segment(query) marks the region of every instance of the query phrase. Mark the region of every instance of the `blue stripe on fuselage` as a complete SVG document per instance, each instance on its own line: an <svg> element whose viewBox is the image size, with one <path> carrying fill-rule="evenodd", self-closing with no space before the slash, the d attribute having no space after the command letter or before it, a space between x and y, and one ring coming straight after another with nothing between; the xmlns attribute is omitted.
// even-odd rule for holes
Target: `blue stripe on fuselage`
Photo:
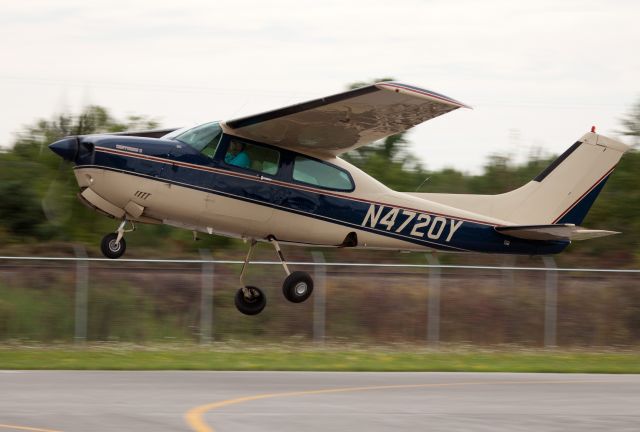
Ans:
<svg viewBox="0 0 640 432"><path fill-rule="evenodd" d="M399 208L394 206L360 200L289 184L283 185L273 181L261 181L258 177L219 169L214 165L196 164L197 158L171 158L161 154L154 156L124 152L112 153L97 147L93 166L145 177L254 203L398 239L425 247L451 251L467 251L521 254L545 254L561 252L569 242L539 242L510 238L496 232L492 225L465 220L456 229L459 219ZM424 215L422 222L428 217L434 225L436 218L444 219L433 233L441 233L437 239L429 239L429 225L415 232L422 233L422 237L412 234L420 214ZM365 218L373 205L373 212L380 212L376 223L370 220L364 225ZM386 225L382 223L385 215L394 210L398 217L386 219ZM403 223L414 212L414 220L402 227ZM182 162L189 162L194 167L186 167ZM452 228L456 232L449 237Z"/></svg>

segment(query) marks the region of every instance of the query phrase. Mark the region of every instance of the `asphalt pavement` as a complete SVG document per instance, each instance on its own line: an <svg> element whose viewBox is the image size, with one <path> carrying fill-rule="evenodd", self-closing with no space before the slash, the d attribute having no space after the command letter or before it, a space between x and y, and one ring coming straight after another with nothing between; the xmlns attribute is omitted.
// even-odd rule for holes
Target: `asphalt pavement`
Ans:
<svg viewBox="0 0 640 432"><path fill-rule="evenodd" d="M204 372L18 371L0 371L0 431L86 432L119 431L279 431L389 431L406 430L429 431L640 431L640 375L461 373Z"/></svg>

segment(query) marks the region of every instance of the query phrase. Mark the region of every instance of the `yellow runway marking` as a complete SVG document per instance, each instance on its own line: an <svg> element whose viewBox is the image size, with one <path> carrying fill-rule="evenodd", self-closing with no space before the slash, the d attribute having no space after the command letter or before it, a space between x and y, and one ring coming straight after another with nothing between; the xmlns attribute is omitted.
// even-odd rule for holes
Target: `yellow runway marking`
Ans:
<svg viewBox="0 0 640 432"><path fill-rule="evenodd" d="M16 425L0 424L0 428L10 429L17 430L25 431L40 432L62 432L62 431L50 429L35 428L31 427L21 426Z"/></svg>
<svg viewBox="0 0 640 432"><path fill-rule="evenodd" d="M275 393L259 394L220 401L198 406L188 411L185 415L185 420L194 432L215 432L215 429L204 422L203 417L207 412L228 406L248 402L265 399L336 393L381 390L400 389L423 388L447 387L481 385L517 385L540 384L582 384L589 383L593 384L604 383L611 383L608 381L504 381L500 382L468 382L446 383L418 384L377 386L373 386L342 388Z"/></svg>

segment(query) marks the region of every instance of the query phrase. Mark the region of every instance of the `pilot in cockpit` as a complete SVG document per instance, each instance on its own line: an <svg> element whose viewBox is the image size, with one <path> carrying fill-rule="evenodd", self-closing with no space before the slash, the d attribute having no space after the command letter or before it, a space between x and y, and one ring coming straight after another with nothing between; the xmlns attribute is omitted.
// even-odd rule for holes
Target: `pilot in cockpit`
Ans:
<svg viewBox="0 0 640 432"><path fill-rule="evenodd" d="M234 140L230 142L229 148L226 154L224 159L226 163L232 165L237 166L243 168L250 168L251 163L250 159L248 155L245 151L245 144L241 142Z"/></svg>

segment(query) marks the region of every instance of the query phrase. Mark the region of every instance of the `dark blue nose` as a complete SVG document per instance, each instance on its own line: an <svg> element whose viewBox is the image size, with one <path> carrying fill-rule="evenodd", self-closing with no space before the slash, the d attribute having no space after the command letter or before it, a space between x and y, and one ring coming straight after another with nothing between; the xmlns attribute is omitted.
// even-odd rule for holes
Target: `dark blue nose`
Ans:
<svg viewBox="0 0 640 432"><path fill-rule="evenodd" d="M61 140L55 142L49 145L49 148L55 153L64 159L70 161L74 161L78 153L79 141L77 137L68 137Z"/></svg>

